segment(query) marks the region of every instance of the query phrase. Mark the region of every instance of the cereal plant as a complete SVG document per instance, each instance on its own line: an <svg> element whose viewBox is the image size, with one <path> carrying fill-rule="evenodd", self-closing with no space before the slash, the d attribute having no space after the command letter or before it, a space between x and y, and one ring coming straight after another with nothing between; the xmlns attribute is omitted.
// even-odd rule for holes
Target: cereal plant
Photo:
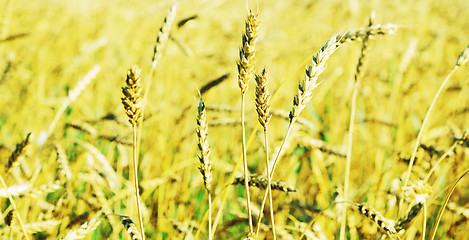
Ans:
<svg viewBox="0 0 469 240"><path fill-rule="evenodd" d="M403 239L466 239L468 224L469 122L469 84L468 80L469 40L467 33L469 2L461 0L439 1L199 1L43 1L1 0L0 5L0 212L0 239L7 239Z"/></svg>

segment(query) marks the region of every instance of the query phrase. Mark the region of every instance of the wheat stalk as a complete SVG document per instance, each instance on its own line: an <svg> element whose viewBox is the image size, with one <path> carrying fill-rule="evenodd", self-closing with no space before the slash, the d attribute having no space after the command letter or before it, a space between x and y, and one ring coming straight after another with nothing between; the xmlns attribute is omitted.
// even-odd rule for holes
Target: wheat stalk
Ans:
<svg viewBox="0 0 469 240"><path fill-rule="evenodd" d="M8 188L4 180L2 175L0 173L0 181L4 189L0 189L5 191L5 195L7 196L13 208L13 209L16 213L17 218L24 235L25 240L29 240L29 236L28 235L24 224L21 217L20 213L19 213L14 200L12 196L10 194L8 190Z"/></svg>
<svg viewBox="0 0 469 240"><path fill-rule="evenodd" d="M246 202L247 209L248 215L249 234L253 233L253 229L251 212L249 188L248 183L248 173L246 153L246 142L244 118L245 94L248 88L248 84L252 77L254 70L255 45L257 41L259 24L258 15L253 13L249 11L245 25L245 32L242 38L242 46L239 52L240 58L237 64L238 68L238 85L241 90L241 111L242 149L244 170L245 180Z"/></svg>
<svg viewBox="0 0 469 240"><path fill-rule="evenodd" d="M404 188L407 187L414 163L416 156L417 150L420 145L421 139L427 123L430 117L430 115L435 105L438 98L445 87L450 78L458 68L462 66L468 62L469 56L469 45L461 52L457 59L455 64L452 69L448 74L441 84L434 97L428 109L421 126L417 137L409 164L404 182ZM399 210L402 205L403 200L402 198L399 202Z"/></svg>
<svg viewBox="0 0 469 240"><path fill-rule="evenodd" d="M353 136L354 123L357 103L358 92L361 81L360 77L363 71L363 67L365 59L370 35L365 35L362 40L361 54L358 60L354 77L354 85L351 102L350 118L348 135L348 139L346 161L346 168L344 180L344 189L343 198L348 199L349 184L349 180L351 163L352 154ZM345 208L342 212L342 219L340 231L340 239L343 240L345 237L345 230L347 209ZM369 18L369 23L368 27L372 27L373 15Z"/></svg>
<svg viewBox="0 0 469 240"><path fill-rule="evenodd" d="M468 173L469 175L469 169L466 169L450 186L450 187L445 196L443 203L440 207L439 211L434 224L431 230L429 239L432 240L434 239L436 234L437 228L438 226L444 211L453 192L457 185L463 177L464 178Z"/></svg>
<svg viewBox="0 0 469 240"><path fill-rule="evenodd" d="M124 93L124 98L121 99L126 113L132 126L133 132L133 159L134 181L135 193L141 233L144 240L145 238L142 215L141 211L139 191L138 180L138 167L137 144L137 123L141 117L142 105L141 98L142 100L142 92L141 73L141 69L137 65L133 65L127 74L126 85L122 89L123 95Z"/></svg>

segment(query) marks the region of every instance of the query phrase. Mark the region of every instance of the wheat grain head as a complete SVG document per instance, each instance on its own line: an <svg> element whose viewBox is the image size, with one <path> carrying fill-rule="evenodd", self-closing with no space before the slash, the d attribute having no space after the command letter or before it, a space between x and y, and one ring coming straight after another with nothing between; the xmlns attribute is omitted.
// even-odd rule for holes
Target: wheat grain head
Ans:
<svg viewBox="0 0 469 240"><path fill-rule="evenodd" d="M255 46L257 41L258 35L258 30L260 21L258 19L258 15L253 13L250 10L245 24L245 32L242 38L242 46L239 51L240 59L237 64L238 68L238 84L243 95L248 89L248 84L252 77L254 70L254 64L255 50L256 52Z"/></svg>
<svg viewBox="0 0 469 240"><path fill-rule="evenodd" d="M138 122L141 117L142 103L142 89L143 87L141 81L141 69L137 65L133 65L128 71L126 81L126 85L122 89L123 95L124 93L124 98L121 98L125 111L127 115L132 126L136 126Z"/></svg>
<svg viewBox="0 0 469 240"><path fill-rule="evenodd" d="M198 138L198 147L201 153L198 156L201 165L199 169L203 177L205 187L209 192L211 188L212 177L211 166L211 162L209 158L210 152L210 147L208 143L207 133L208 127L206 116L206 111L204 102L203 102L202 97L199 102L198 110L197 123L197 130L196 130Z"/></svg>
<svg viewBox="0 0 469 240"><path fill-rule="evenodd" d="M272 114L270 111L271 105L271 96L268 90L267 84L269 76L265 68L264 68L261 74L255 76L256 84L256 111L257 109L259 123L263 126L265 130L267 130L268 124L271 118Z"/></svg>

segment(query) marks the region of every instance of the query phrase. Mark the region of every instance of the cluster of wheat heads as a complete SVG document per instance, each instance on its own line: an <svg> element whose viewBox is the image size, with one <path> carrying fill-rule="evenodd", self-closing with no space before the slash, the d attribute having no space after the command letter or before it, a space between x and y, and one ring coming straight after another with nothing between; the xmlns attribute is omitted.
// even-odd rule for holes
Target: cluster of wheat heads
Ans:
<svg viewBox="0 0 469 240"><path fill-rule="evenodd" d="M382 50L373 47L398 29L394 24L376 24L370 21L367 26L334 35L316 52L308 65L295 93L285 93L293 99L292 109L275 110L276 90L270 92L279 76L275 74L276 65L257 69L255 62L261 62L262 46L270 39L261 40L263 28L262 15L249 12L240 42L239 57L231 59L234 71L236 61L242 106L227 107L213 104L213 98L203 95L219 82L231 78L225 74L201 88L196 110L197 117L180 114L191 122L189 135L197 139L198 154L150 176L143 162L148 160L149 148L140 148L140 138L149 128L141 120L152 120L152 109L144 116L146 101L156 66L160 61L165 41L175 41L177 36L169 33L175 17L175 7L171 7L157 35L151 64L122 69L119 82L121 102L113 95L113 102L126 112L119 116L111 114L95 119L88 113L85 119L69 119L68 111L81 103L80 94L97 95L92 89L94 78L103 79L105 74L97 76L99 66L93 67L58 104L51 121L47 122L43 132L23 132L19 140L1 144L2 154L6 153L4 171L0 171L2 207L0 222L0 239L100 239L104 238L125 239L326 239L340 238L363 239L392 238L398 239L445 238L467 230L468 214L463 183L468 171L460 171L467 159L468 134L456 131L445 135L431 126L431 120L444 115L436 115L442 95L465 88L449 81L455 70L467 64L469 48L465 49L457 59L455 66L436 95L415 142L415 153L399 146L389 150L396 166L382 166L390 174L378 181L387 182L390 188L360 187L374 185L369 182L357 182L353 175L365 164L354 156L360 154L362 127L371 125L394 128L400 124L383 118L367 119L362 118L364 97L369 90L370 70L382 72L367 62L369 55ZM313 111L310 102L318 103L318 96L330 81L321 74L337 68L338 52L352 49L340 47L351 40L363 46L356 60L351 84L350 109L346 111L348 131L343 133L345 144L339 146L322 138L311 138L317 127L306 115ZM240 130L239 141L229 140L243 155L236 168L221 161L219 153L222 139L217 139L227 126ZM186 145L167 146L170 153L174 148L188 153L193 141ZM290 168L292 160L307 165L310 157L312 167ZM448 147L426 136L445 136ZM334 174L331 165L343 165L344 173ZM103 122L119 126L109 131L103 130ZM160 138L150 139L153 145L165 144ZM285 131L285 136L273 138L273 133ZM259 148L252 151L253 140L258 140ZM171 201L171 209L165 209L164 201ZM0 43L14 38L0 36ZM276 128L275 121L284 123L285 127ZM162 158L171 158L163 153L155 153ZM251 104L252 113L243 109ZM320 160L333 155L335 160ZM104 153L110 142L112 150ZM408 174L401 166L409 167ZM62 132L62 118L66 122ZM194 177L191 172L202 174ZM230 148L227 152L238 153ZM225 118L212 118L217 115Z"/></svg>
<svg viewBox="0 0 469 240"><path fill-rule="evenodd" d="M302 111L313 97L315 89L321 84L320 75L326 68L328 60L340 46L347 42L356 41L361 41L362 47L354 77L354 87L351 101L350 122L343 193L334 204L348 203L349 177L352 157L353 129L359 88L363 74L365 59L370 39L378 35L385 35L394 33L398 28L395 24L374 24L371 17L368 25L362 28L349 30L344 34L333 35L313 57L310 65L306 67L304 80L300 81L297 94L293 97L293 106L288 116L289 124L281 145L275 149L273 164L269 163L269 155L268 126L272 115L270 111L272 99L267 86L269 76L265 68L258 74L254 74L256 44L260 24L259 15L249 11L246 21L244 34L242 36L242 44L239 51L238 70L238 85L241 90L241 121L243 176L234 177L232 183L236 185L244 185L245 191L247 217L241 218L247 221L248 230L243 239L259 239L265 237L266 231L272 231L269 238L278 239L288 236L281 227L276 229L273 204L274 200L271 191L275 189L286 192L292 192L296 190L277 180L272 180L277 166L282 157L282 150L288 141L293 126ZM404 237L407 229L412 220L425 208L428 196L431 192L430 188L420 183L409 188L407 182L411 170L403 183L401 191L411 189L415 200L411 208L402 217L397 220L388 219L376 210L364 203L358 204L351 202L361 214L371 219L382 231L381 238L388 237L392 239ZM255 103L259 122L264 131L264 147L266 159L266 177L259 176L258 173L251 174L247 167L249 159L246 154L245 117L245 95L248 89L248 83L253 77L256 81ZM197 122L199 127L197 132L201 154L199 158L202 164L200 168L207 189L207 179L213 180L211 172L207 174L211 162L207 159L209 151L206 135L201 133L207 124L205 114L201 109L205 110L205 104L200 99ZM265 194L260 207L256 226L253 222L250 190L249 186L265 190ZM211 240L217 226L212 221L211 194L208 190L210 207L208 211L209 227L208 235ZM339 235L341 239L346 239L346 210L344 209L341 216L337 215L341 226ZM267 197L270 197L270 226L261 220ZM459 56L455 66L442 85L443 86L456 69L466 62L467 54L467 48ZM314 222L314 218L303 230L300 239L306 236ZM426 215L424 217L421 233L425 238ZM409 169L412 169L413 156L409 164ZM434 105L434 101L430 106L429 113ZM457 144L461 141L455 141L454 148ZM265 233L260 234L261 227ZM425 126L425 119L421 129ZM418 146L420 136L416 142ZM211 185L212 192L215 185ZM401 194L399 199L404 200ZM453 148L447 151L451 152Z"/></svg>

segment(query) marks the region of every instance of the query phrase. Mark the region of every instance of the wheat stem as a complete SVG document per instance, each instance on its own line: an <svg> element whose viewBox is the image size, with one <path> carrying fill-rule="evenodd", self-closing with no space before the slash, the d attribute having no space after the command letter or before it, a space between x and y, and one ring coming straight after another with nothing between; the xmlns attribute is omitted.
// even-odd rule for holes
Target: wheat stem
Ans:
<svg viewBox="0 0 469 240"><path fill-rule="evenodd" d="M138 170L137 143L137 127L138 126L134 125L132 126L133 130L133 165L134 183L136 200L137 204L137 208L139 219L139 224L140 230L142 237L143 240L145 240L145 234L144 230L142 214L140 200L139 192L138 179Z"/></svg>
<svg viewBox="0 0 469 240"><path fill-rule="evenodd" d="M463 177L464 177L469 173L469 169L467 169L464 173L460 175L456 181L450 186L450 188L446 194L444 201L439 210L435 223L432 228L430 235L429 240L433 240L435 237L438 225L441 219L443 213L454 190L456 186L460 181Z"/></svg>
<svg viewBox="0 0 469 240"><path fill-rule="evenodd" d="M346 163L346 168L344 180L344 187L343 198L348 200L349 182L352 155L353 139L354 123L356 111L358 93L361 82L361 76L363 72L363 67L365 59L368 43L369 37L370 35L366 34L363 39L362 43L361 54L358 61L354 78L354 85L351 102L350 118L349 127L347 148ZM340 239L343 240L345 237L345 228L347 220L346 218L347 214L347 207L342 212L342 219L340 231ZM370 18L369 26L372 26L372 18Z"/></svg>
<svg viewBox="0 0 469 240"><path fill-rule="evenodd" d="M245 94L242 94L241 109L241 122L242 128L241 126L242 132L242 146L243 162L245 181L246 201L248 214L249 228L249 232L252 233L253 231L252 219L250 201L249 182L249 175L247 165L246 147L246 143L245 138L246 138L245 133L245 122L244 124L245 114L244 110L245 106Z"/></svg>
<svg viewBox="0 0 469 240"><path fill-rule="evenodd" d="M209 210L208 208L209 216L208 214L209 221L208 219L209 235L209 240L212 240L212 237L214 233L212 233L212 203L210 191L207 189L208 198Z"/></svg>
<svg viewBox="0 0 469 240"><path fill-rule="evenodd" d="M9 194L7 185L6 184L1 174L0 175L0 180L3 186L13 208L13 209L15 212L20 225L23 232L24 236L26 240L29 240L29 236L28 236L24 225L22 220L21 216L18 211L15 203L11 195Z"/></svg>
<svg viewBox="0 0 469 240"><path fill-rule="evenodd" d="M269 158L269 151L267 134L267 130L268 129L264 128L264 140L266 152L266 171L268 183L266 191L268 193L270 204L270 215L272 227L272 231L274 239L276 239L275 226L274 214L273 210L272 189L271 184L272 186L272 180L270 176L269 165L270 167ZM256 236L258 236L260 228L262 217L263 210L265 205L265 201L263 201L259 212L258 220L256 230Z"/></svg>
<svg viewBox="0 0 469 240"><path fill-rule="evenodd" d="M259 24L258 16L249 11L245 24L245 32L242 37L242 46L239 52L240 59L237 63L238 71L238 85L241 91L241 103L242 147L246 194L246 201L248 214L249 228L249 233L248 235L253 233L252 216L251 214L250 197L248 181L249 174L247 164L246 149L245 122L244 124L245 114L245 94L248 88L248 84L252 77L254 69L256 46Z"/></svg>
<svg viewBox="0 0 469 240"><path fill-rule="evenodd" d="M457 69L458 67L457 65L453 67L453 68L443 81L435 95L428 109L425 117L420 128L412 154L407 171L403 186L407 187L411 172L413 166L415 161L417 151L420 144L421 139L423 135L424 130L429 119L431 113L434 107L439 96L445 87L450 78ZM399 213L402 207L403 199L400 199L398 207L399 207Z"/></svg>
<svg viewBox="0 0 469 240"><path fill-rule="evenodd" d="M450 78L457 69L467 63L469 59L469 44L460 54L457 59L456 63L450 72L446 77L440 86L433 99L428 109L425 117L420 128L416 141L412 154L404 183L404 188L407 187L411 172L415 159L417 150L420 145L420 143L423 133L425 127L427 123L432 110L435 105L438 98L441 93L445 87ZM400 210L404 199L401 199L398 206L399 206L399 212Z"/></svg>

